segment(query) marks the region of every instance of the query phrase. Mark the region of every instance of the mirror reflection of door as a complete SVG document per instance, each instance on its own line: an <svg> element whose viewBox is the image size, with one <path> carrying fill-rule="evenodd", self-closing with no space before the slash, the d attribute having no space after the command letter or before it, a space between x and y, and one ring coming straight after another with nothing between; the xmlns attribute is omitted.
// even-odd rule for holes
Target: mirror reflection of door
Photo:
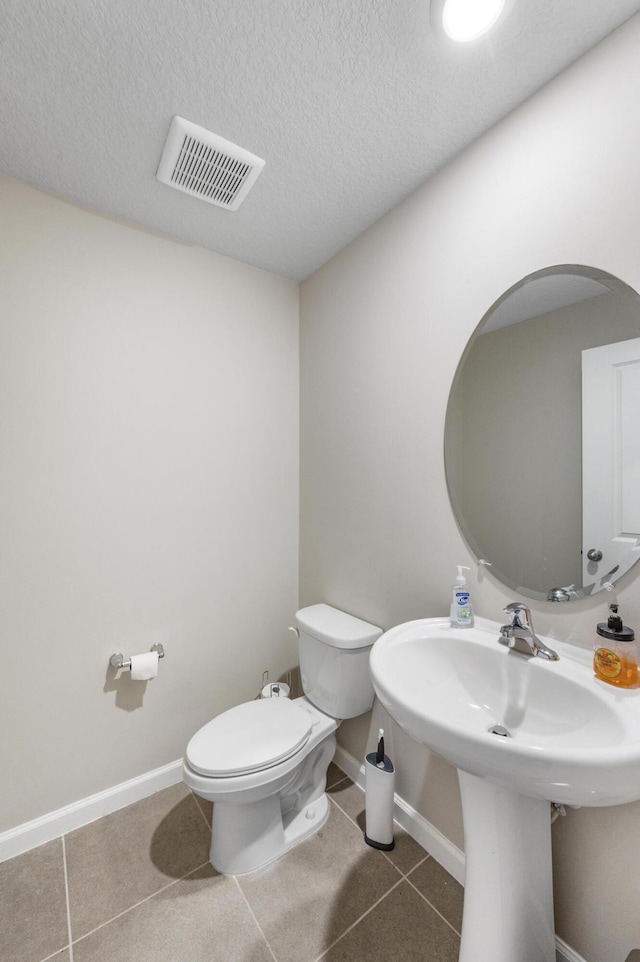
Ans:
<svg viewBox="0 0 640 962"><path fill-rule="evenodd" d="M617 570L631 552L637 551L640 544L640 453L638 442L640 427L640 337L582 351L583 541L583 582L615 580Z"/></svg>

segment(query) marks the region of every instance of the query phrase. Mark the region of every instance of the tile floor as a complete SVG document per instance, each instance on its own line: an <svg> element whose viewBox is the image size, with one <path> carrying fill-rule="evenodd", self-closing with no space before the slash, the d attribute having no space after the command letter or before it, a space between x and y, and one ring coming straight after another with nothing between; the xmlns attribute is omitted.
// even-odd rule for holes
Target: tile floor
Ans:
<svg viewBox="0 0 640 962"><path fill-rule="evenodd" d="M263 870L237 878L218 875L208 863L211 806L179 784L0 865L0 960L6 962L321 962L457 962L464 890L400 828L396 834L396 849L386 854L364 844L364 794L333 764L329 774L330 817L318 834Z"/></svg>

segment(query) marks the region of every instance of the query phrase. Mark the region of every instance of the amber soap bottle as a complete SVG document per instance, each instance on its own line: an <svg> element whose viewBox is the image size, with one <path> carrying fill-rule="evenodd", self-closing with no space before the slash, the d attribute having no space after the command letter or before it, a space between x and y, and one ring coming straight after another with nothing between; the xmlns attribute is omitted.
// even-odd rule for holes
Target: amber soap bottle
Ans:
<svg viewBox="0 0 640 962"><path fill-rule="evenodd" d="M597 677L608 683L619 687L634 688L639 687L638 662L638 654L634 630L623 625L622 619L618 614L618 604L611 604L608 622L597 624L597 635L594 651L594 671Z"/></svg>

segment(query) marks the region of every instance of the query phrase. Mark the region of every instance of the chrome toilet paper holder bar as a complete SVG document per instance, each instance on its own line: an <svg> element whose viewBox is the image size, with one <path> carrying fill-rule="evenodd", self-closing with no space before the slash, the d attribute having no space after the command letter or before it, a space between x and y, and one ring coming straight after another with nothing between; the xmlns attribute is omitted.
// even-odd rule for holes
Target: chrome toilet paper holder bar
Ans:
<svg viewBox="0 0 640 962"><path fill-rule="evenodd" d="M131 658L125 660L122 653L115 653L110 656L109 662L112 667L117 670L131 670ZM162 643L156 643L151 646L150 651L158 653L158 658L160 659L164 657L164 649Z"/></svg>

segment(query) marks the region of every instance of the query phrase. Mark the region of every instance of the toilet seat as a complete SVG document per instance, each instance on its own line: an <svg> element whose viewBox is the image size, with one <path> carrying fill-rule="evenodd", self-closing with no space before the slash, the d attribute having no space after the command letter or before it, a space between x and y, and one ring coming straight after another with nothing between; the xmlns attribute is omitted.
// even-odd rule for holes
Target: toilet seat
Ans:
<svg viewBox="0 0 640 962"><path fill-rule="evenodd" d="M195 772L210 777L221 777L247 774L269 768L293 756L307 743L314 724L309 713L289 699L277 699L273 698L248 702L227 710L207 724L195 734L187 746L186 755L187 762Z"/></svg>

